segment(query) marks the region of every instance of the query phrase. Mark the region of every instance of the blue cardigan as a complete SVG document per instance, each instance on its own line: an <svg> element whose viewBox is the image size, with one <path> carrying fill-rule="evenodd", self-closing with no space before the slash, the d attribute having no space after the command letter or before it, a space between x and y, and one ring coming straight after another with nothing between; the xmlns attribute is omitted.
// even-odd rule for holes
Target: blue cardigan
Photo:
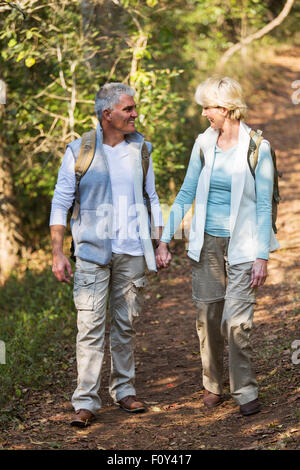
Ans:
<svg viewBox="0 0 300 470"><path fill-rule="evenodd" d="M259 149L258 163L256 168L255 175L256 208L258 235L258 249L257 258L268 259L269 255L269 247L272 224L271 220L272 208L273 174L273 164L269 146L266 142L262 142ZM195 198L199 177L202 167L200 158L198 152L192 152L192 154L184 181L171 209L169 217L162 236L161 241L169 243L187 211L189 210Z"/></svg>

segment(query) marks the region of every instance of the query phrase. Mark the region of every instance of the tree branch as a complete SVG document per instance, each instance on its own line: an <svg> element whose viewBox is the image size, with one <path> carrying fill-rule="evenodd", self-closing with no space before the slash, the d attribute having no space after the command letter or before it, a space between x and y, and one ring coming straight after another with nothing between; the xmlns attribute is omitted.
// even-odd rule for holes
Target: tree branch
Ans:
<svg viewBox="0 0 300 470"><path fill-rule="evenodd" d="M240 42L234 45L227 50L221 58L218 65L218 69L221 69L229 59L230 57L244 46L250 43L254 40L259 39L268 33L276 27L283 22L283 21L288 15L293 5L295 0L287 0L282 10L278 16L273 20L261 29L245 38Z"/></svg>
<svg viewBox="0 0 300 470"><path fill-rule="evenodd" d="M0 7L2 3L6 4L7 5L12 9L15 9L18 10L23 16L24 21L26 18L26 16L23 10L15 4L11 2L9 2L5 0L1 0L0 5Z"/></svg>
<svg viewBox="0 0 300 470"><path fill-rule="evenodd" d="M69 112L69 119L71 134L73 138L74 132L74 126L75 122L74 117L74 112L76 105L76 87L75 70L77 65L77 61L73 61L71 64L72 83L72 86L71 99L68 106Z"/></svg>
<svg viewBox="0 0 300 470"><path fill-rule="evenodd" d="M130 86L134 87L135 77L137 71L139 59L140 61L141 59L138 55L138 53L146 48L148 37L145 35L141 35L137 40L135 45L133 49L133 54L131 63L130 78Z"/></svg>

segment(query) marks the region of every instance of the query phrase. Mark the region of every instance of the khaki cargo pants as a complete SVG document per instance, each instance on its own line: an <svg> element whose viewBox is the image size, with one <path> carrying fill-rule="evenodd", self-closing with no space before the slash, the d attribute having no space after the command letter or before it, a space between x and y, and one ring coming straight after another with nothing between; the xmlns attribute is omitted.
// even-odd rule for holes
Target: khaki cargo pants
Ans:
<svg viewBox="0 0 300 470"><path fill-rule="evenodd" d="M135 376L134 351L135 330L133 326L134 320L141 312L143 300L142 291L146 283L145 272L145 261L143 256L134 256L118 254L113 254L109 265L101 266L77 258L74 279L74 302L78 311L77 322L78 329L76 349L78 376L78 385L72 397L72 403L75 409L87 409L94 413L101 408L101 400L98 394L100 388L101 370L103 361L107 304L110 315L110 336L111 370L109 389L110 394L115 402L120 400L126 396L136 394L134 386Z"/></svg>
<svg viewBox="0 0 300 470"><path fill-rule="evenodd" d="M196 325L199 338L203 373L203 387L214 394L222 394L224 338L228 341L229 353L229 368L230 392L240 406L257 398L258 394L258 387L251 366L251 357L250 334L253 322L253 316L256 294L254 289L250 287L251 279L252 262L229 266L227 262L227 254L229 238L211 236L205 233L204 242L199 262L192 261L192 279L193 299L198 309Z"/></svg>

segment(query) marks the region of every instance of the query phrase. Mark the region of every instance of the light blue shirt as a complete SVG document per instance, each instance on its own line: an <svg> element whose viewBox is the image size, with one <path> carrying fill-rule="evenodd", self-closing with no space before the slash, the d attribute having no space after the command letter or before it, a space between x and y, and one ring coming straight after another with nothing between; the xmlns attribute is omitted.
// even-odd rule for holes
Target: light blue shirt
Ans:
<svg viewBox="0 0 300 470"><path fill-rule="evenodd" d="M234 160L237 149L237 145L227 150L222 150L216 144L214 162L210 181L210 187L208 196L206 217L205 232L211 235L219 237L230 237L230 216L231 194L232 170Z"/></svg>
<svg viewBox="0 0 300 470"><path fill-rule="evenodd" d="M258 233L258 251L257 258L268 259L269 255L269 249L272 224L272 204L273 182L273 174L274 174L272 157L267 143L262 142L259 149L259 157L255 172L256 209L256 213ZM184 181L171 209L169 217L162 236L161 241L169 243L183 218L186 213L191 207L195 197L199 176L202 168L200 157L196 158L191 158ZM210 221L206 219L206 223L210 223L214 217L212 209L210 217ZM210 226L210 230L221 228ZM223 189L224 194L226 190L226 183ZM226 211L227 203L223 209ZM228 176L227 179L227 187L228 189ZM216 201L212 201L215 206Z"/></svg>

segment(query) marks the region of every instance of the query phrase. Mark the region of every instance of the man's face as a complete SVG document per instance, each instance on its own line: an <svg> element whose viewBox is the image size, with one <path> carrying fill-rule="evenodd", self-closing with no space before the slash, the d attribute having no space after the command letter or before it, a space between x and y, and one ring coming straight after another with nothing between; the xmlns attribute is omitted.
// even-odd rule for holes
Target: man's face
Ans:
<svg viewBox="0 0 300 470"><path fill-rule="evenodd" d="M136 110L136 105L134 99L130 95L122 94L119 101L112 110L106 110L106 118L111 128L112 129L120 131L123 135L135 132L136 131L135 122L136 117L137 118L138 114Z"/></svg>

